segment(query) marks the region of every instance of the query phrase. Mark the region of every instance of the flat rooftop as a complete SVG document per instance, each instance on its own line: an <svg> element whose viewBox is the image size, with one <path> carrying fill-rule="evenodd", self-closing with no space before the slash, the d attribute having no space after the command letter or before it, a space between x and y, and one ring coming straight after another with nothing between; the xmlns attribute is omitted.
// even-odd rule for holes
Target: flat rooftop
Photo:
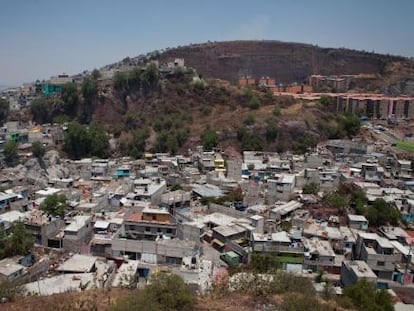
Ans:
<svg viewBox="0 0 414 311"><path fill-rule="evenodd" d="M35 293L41 295L49 295L71 291L80 291L80 284L87 285L88 289L94 286L94 273L81 273L79 274L64 274L48 278L34 282L23 285L27 292Z"/></svg>
<svg viewBox="0 0 414 311"><path fill-rule="evenodd" d="M12 274L25 268L24 266L17 263L15 259L11 258L6 258L2 260L0 260L0 274L6 276L6 277Z"/></svg>
<svg viewBox="0 0 414 311"><path fill-rule="evenodd" d="M377 277L373 271L371 269L366 262L358 260L354 260L356 261L343 261L343 264L350 270L359 278L372 278L376 279Z"/></svg>
<svg viewBox="0 0 414 311"><path fill-rule="evenodd" d="M91 220L92 218L92 216L88 215L78 215L74 217L73 220L64 230L65 231L77 232L83 227L87 224L87 222Z"/></svg>
<svg viewBox="0 0 414 311"><path fill-rule="evenodd" d="M98 258L91 256L76 254L74 254L73 256L63 263L57 268L57 271L63 272L82 273L86 273L91 272L92 269L97 259Z"/></svg>
<svg viewBox="0 0 414 311"><path fill-rule="evenodd" d="M360 215L356 215L348 214L348 217L349 221L358 222L368 222L366 218L364 217L366 216Z"/></svg>

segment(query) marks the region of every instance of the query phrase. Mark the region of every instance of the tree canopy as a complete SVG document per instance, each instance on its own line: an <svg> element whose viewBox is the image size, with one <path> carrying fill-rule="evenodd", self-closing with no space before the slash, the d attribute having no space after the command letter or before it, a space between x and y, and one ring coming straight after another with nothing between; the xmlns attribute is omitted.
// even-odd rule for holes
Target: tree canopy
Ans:
<svg viewBox="0 0 414 311"><path fill-rule="evenodd" d="M76 116L77 110L79 103L79 97L78 90L76 84L72 82L67 82L62 88L61 96L63 103L63 105L64 113L68 115L73 117Z"/></svg>
<svg viewBox="0 0 414 311"><path fill-rule="evenodd" d="M305 184L303 188L303 194L317 194L319 190L319 185L317 183L311 182L306 184Z"/></svg>
<svg viewBox="0 0 414 311"><path fill-rule="evenodd" d="M48 101L45 97L41 97L36 99L31 103L30 108L32 115L34 121L39 124L43 124L49 122L49 110Z"/></svg>
<svg viewBox="0 0 414 311"><path fill-rule="evenodd" d="M43 157L46 151L44 146L43 145L40 141L35 141L37 142L33 142L31 147L32 151L34 157L39 158L39 159Z"/></svg>
<svg viewBox="0 0 414 311"><path fill-rule="evenodd" d="M4 145L4 151L3 149L6 164L9 165L13 165L16 161L18 157L18 143L15 142L10 140L11 141L7 141Z"/></svg>
<svg viewBox="0 0 414 311"><path fill-rule="evenodd" d="M12 256L19 255L26 255L30 253L30 251L34 244L34 238L25 228L23 222L18 221L12 224L10 231L10 235L6 236L3 230L0 230L0 259Z"/></svg>
<svg viewBox="0 0 414 311"><path fill-rule="evenodd" d="M401 219L401 215L399 211L389 204L382 198L377 198L374 202L372 206L369 206L366 212L366 216L370 224L374 226L380 226L388 224L388 223L394 226L398 225Z"/></svg>
<svg viewBox="0 0 414 311"><path fill-rule="evenodd" d="M212 129L208 127L206 128L205 128L201 136L202 144L205 150L211 150L218 145L219 141L218 135L217 135L216 131L212 130Z"/></svg>
<svg viewBox="0 0 414 311"><path fill-rule="evenodd" d="M344 298L348 298L352 303L354 307L360 310L375 311L390 311L394 310L391 295L387 291L382 289L378 290L373 282L368 281L365 279L361 279L355 284L344 288L343 293Z"/></svg>
<svg viewBox="0 0 414 311"><path fill-rule="evenodd" d="M65 214L65 212L68 207L67 199L65 195L61 194L54 194L47 196L41 204L40 208L49 215L63 217Z"/></svg>
<svg viewBox="0 0 414 311"><path fill-rule="evenodd" d="M69 125L67 130L65 134L63 150L68 153L69 157L76 159L87 156L93 156L105 158L109 155L109 139L107 134L103 128L99 125L93 122L89 127L80 124L76 122L69 123Z"/></svg>
<svg viewBox="0 0 414 311"><path fill-rule="evenodd" d="M0 124L3 124L7 119L7 118L9 111L9 103L6 99L0 98Z"/></svg>

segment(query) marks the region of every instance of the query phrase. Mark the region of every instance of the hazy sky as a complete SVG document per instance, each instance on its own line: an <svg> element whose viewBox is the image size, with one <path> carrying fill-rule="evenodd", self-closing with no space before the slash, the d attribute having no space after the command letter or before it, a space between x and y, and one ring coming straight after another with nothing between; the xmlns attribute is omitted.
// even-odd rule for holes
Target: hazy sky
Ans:
<svg viewBox="0 0 414 311"><path fill-rule="evenodd" d="M157 49L200 42L245 39L269 39L316 44L325 47L344 47L414 57L414 0L311 0L293 1L264 0L260 1L230 0L152 0L148 1L108 0L0 0L0 85L14 85L38 79L45 79L60 73L74 74L84 70L96 68L122 59L128 56L132 57Z"/></svg>

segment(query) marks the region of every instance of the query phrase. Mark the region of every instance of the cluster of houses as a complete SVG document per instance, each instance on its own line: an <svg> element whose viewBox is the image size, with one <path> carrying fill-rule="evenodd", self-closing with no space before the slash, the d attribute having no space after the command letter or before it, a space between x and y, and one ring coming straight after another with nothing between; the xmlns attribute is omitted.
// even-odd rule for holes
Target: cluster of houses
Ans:
<svg viewBox="0 0 414 311"><path fill-rule="evenodd" d="M64 73L59 75L50 77L48 80L36 80L35 82L25 83L20 86L5 89L0 92L0 98L7 100L11 111L17 111L30 106L33 101L43 96L52 96L61 93L63 86L68 83L72 83L81 84L85 78L91 74L90 70L71 76ZM166 76L176 73L179 70L186 73L188 69L185 65L183 58L177 58L168 62L160 64L158 60L151 60L151 58L145 57L145 58L127 62L123 62L101 68L99 72L98 82L103 86L107 86L112 85L113 78L117 72L127 72L132 70L135 68L141 68L144 72L147 64L155 64L161 75Z"/></svg>
<svg viewBox="0 0 414 311"><path fill-rule="evenodd" d="M189 151L188 155L148 154L142 159L104 159L60 160L68 170L59 177L49 177L45 186L38 183L25 184L21 176L2 172L4 181L0 195L0 221L6 235L15 221L21 221L35 238L36 250L30 256L7 258L0 261L0 279L25 280L27 291L43 294L87 287L136 286L136 282L161 269L167 269L183 275L186 280L205 290L218 267L248 262L252 252L275 256L281 269L307 275L323 270L335 281L347 286L364 277L391 287L395 284L413 284L414 268L411 246L414 231L388 226L373 228L364 216L355 214L350 208L343 212L320 202L323 194L335 191L342 182L364 191L370 204L380 197L398 209L409 226L414 220L414 180L411 161L399 158L393 154L379 152L371 145L343 140L331 141L304 155L283 154L245 151L242 158L224 158L219 151L204 151L201 147ZM42 211L41 206L45 198L54 194L66 195L69 207L64 217L49 215ZM319 194L304 194L302 188L309 183L318 184ZM241 193L241 197L233 199L235 192Z"/></svg>
<svg viewBox="0 0 414 311"><path fill-rule="evenodd" d="M292 83L290 84L276 83L276 80L274 78L266 77L261 77L260 79L256 79L249 76L243 76L238 79L238 86L243 87L249 86L254 87L256 86L268 89L273 92L280 93L301 94L305 93L309 93L313 90L311 85L301 83Z"/></svg>

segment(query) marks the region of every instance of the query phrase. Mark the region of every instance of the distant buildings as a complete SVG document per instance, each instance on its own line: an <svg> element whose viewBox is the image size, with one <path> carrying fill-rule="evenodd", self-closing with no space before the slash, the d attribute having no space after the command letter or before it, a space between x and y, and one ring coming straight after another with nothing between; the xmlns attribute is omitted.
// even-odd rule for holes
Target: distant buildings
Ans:
<svg viewBox="0 0 414 311"><path fill-rule="evenodd" d="M291 93L296 94L303 93L307 93L312 91L312 87L308 85L304 84L300 84L294 83L285 85L281 83L277 84L274 78L264 77L257 79L249 77L240 77L237 84L241 87L250 86L254 86L263 87L268 89L274 92L283 93Z"/></svg>

